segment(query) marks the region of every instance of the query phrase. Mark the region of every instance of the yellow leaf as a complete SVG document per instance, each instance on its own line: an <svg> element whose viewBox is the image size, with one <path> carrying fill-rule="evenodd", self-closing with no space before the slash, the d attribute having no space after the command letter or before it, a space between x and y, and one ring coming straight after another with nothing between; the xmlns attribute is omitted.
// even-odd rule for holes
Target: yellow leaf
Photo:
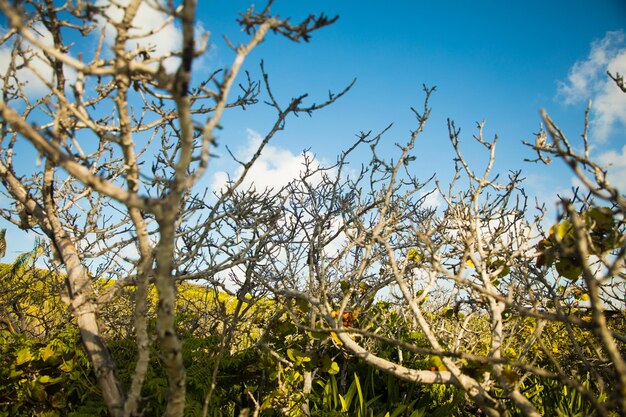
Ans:
<svg viewBox="0 0 626 417"><path fill-rule="evenodd" d="M467 265L471 268L475 268L475 265L471 259L467 259L466 261L466 265Z"/></svg>
<svg viewBox="0 0 626 417"><path fill-rule="evenodd" d="M333 361L330 366L330 367L327 371L330 375L334 375L338 373L339 373L340 369L338 363Z"/></svg>
<svg viewBox="0 0 626 417"><path fill-rule="evenodd" d="M17 352L16 365L20 365L29 362L33 360L33 356L30 350L26 347L21 349Z"/></svg>
<svg viewBox="0 0 626 417"><path fill-rule="evenodd" d="M55 351L54 347L52 345L48 345L40 352L41 360L46 361L50 358L54 356L56 352Z"/></svg>
<svg viewBox="0 0 626 417"><path fill-rule="evenodd" d="M419 252L416 248L412 248L408 251L407 256L407 260L414 263L419 263L421 260L421 256Z"/></svg>
<svg viewBox="0 0 626 417"><path fill-rule="evenodd" d="M331 332L331 336L333 340L338 346L342 346L343 344L343 343L339 338L335 332Z"/></svg>
<svg viewBox="0 0 626 417"><path fill-rule="evenodd" d="M567 235L573 235L573 228L569 220L564 220L563 222L556 224L551 227L549 232L551 236L555 236L558 242L559 241L563 240Z"/></svg>

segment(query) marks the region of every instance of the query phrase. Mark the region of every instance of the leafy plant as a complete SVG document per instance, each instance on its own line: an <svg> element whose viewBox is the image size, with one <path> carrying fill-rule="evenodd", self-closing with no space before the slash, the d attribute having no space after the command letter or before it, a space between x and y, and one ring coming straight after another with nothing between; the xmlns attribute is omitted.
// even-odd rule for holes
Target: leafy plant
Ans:
<svg viewBox="0 0 626 417"><path fill-rule="evenodd" d="M80 345L77 332L74 328L68 326L60 331L48 341L36 341L25 336L7 331L0 331L0 381L0 415L9 416L71 416L75 417L88 414L93 416L106 415L106 408L100 399L99 391L94 382L90 365Z"/></svg>

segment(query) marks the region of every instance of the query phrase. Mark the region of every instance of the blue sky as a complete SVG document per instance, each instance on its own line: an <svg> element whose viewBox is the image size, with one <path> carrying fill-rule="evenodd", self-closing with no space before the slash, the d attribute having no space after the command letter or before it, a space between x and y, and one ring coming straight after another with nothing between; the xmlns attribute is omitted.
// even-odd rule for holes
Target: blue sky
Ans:
<svg viewBox="0 0 626 417"><path fill-rule="evenodd" d="M444 183L452 172L453 151L448 139L446 118L454 119L465 137L466 155L478 164L483 158L470 143L476 122L486 120L485 135L490 138L497 133L500 138L496 169L501 172L522 169L530 192L548 200L572 185L572 178L563 163L545 167L523 162L524 158L533 158L533 153L520 142L532 139L540 124L539 109L545 108L573 140L582 133L584 108L589 97L600 107L591 116L597 126L612 126L612 130L592 129L593 156L612 166L609 178L626 190L626 95L607 94L606 67L617 68L626 76L626 4L623 0L517 1L397 1L393 2L342 0L295 1L275 0L273 11L296 22L312 12L341 16L335 24L314 34L311 43L296 44L273 35L250 55L245 67L258 79L260 59L264 60L275 94L284 104L292 97L309 92L312 103L324 100L329 89L337 92L356 78L356 86L336 104L313 115L289 119L285 130L277 136L255 176L260 182L293 175L298 166L298 153L309 148L320 161L330 161L362 131L379 131L394 122L385 142L391 152L394 143L404 141L415 126L410 107L422 107L422 84L438 87L431 100L432 117L417 147L414 168L419 177L426 178L435 173ZM198 28L211 32L209 53L195 64L195 80L221 66L228 65L233 57L221 35L225 35L235 42L247 39L234 20L251 2L235 0L198 1ZM261 104L248 110L228 112L223 118L219 141L244 154L257 133L264 134L273 121L271 109ZM205 180L209 185L219 180L214 171L229 171L234 167L221 157ZM165 48L179 36L176 27L154 39L159 48ZM16 241L13 253L30 248L15 228L9 228L9 239ZM91 48L96 40L79 38L70 53ZM136 24L143 27L155 20L153 14L141 13ZM7 50L0 48L0 59Z"/></svg>
<svg viewBox="0 0 626 417"><path fill-rule="evenodd" d="M542 167L522 162L534 154L520 144L522 140L532 140L540 124L539 109L544 107L574 140L582 133L584 109L588 98L596 99L606 78L601 63L588 78L588 88L575 99L568 79L577 64L585 64L594 45L606 40L608 32L618 32L605 51L617 57L625 52L626 2L614 0L591 3L586 1L510 2L493 1L391 2L385 6L373 1L276 1L273 9L282 16L293 16L293 21L315 12L341 16L334 25L315 34L310 44L294 44L272 36L248 60L249 70L258 75L258 61L263 58L276 92L284 100L307 91L314 101L321 101L329 88L336 91L357 77L357 83L350 93L333 106L314 115L291 120L273 145L296 152L309 147L318 157L330 159L360 131L379 131L393 121L394 127L387 136L388 145L405 138L415 123L409 108L422 106L421 84L438 87L432 99L433 115L416 153L418 174L425 178L434 172L444 179L451 174L452 149L447 138L446 118L454 119L466 138L468 154L480 161L470 143L476 122L486 120L485 133L487 137L500 136L497 168L504 172L510 169L522 169L530 181L529 187L539 194L550 194L571 186L571 178L565 166ZM207 64L220 65L228 62L229 52L218 34L224 33L232 39L243 39L233 23L235 17L248 3L241 1L222 1L202 8L199 17L206 29L212 32L213 51ZM250 128L263 134L271 121L269 112L249 112L226 115L222 135L226 143L235 140ZM615 120L613 132L594 141L596 156L610 149L621 152L626 141L624 109L610 120ZM626 72L626 59L622 59L622 72Z"/></svg>

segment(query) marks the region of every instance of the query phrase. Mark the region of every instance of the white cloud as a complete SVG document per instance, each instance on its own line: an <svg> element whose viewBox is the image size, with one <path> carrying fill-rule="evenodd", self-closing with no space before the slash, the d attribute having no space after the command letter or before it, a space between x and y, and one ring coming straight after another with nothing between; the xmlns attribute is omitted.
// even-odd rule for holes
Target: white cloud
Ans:
<svg viewBox="0 0 626 417"><path fill-rule="evenodd" d="M433 190L421 192L420 194L420 198L425 197L423 204L425 208L437 209L442 207L443 201L437 189L433 189Z"/></svg>
<svg viewBox="0 0 626 417"><path fill-rule="evenodd" d="M624 145L621 151L610 150L603 153L598 156L598 161L608 168L607 180L614 186L618 188L622 193L626 193L626 145Z"/></svg>
<svg viewBox="0 0 626 417"><path fill-rule="evenodd" d="M326 256L331 257L336 256L345 246L348 242L348 237L345 232L340 232L335 239L323 248L323 251ZM333 217L330 222L329 229L329 234L333 235L339 231L344 225L343 219L340 217Z"/></svg>
<svg viewBox="0 0 626 417"><path fill-rule="evenodd" d="M143 0L140 5L129 32L134 36L143 35L147 36L129 40L126 45L126 50L133 50L139 47L149 48L151 57L156 58L169 55L173 52L180 50L182 43L182 32L174 21L167 23L168 15L160 10L161 5L165 4L165 0ZM38 99L50 90L40 78L53 84L54 76L52 69L47 60L38 48L30 46L32 58L29 64L30 68L25 67L18 70L16 74L18 82L23 84L24 93L31 99ZM105 8L105 12L112 22L120 22L123 16L123 7L129 4L129 0L119 0L115 2L108 0L98 0L97 5ZM4 45L0 45L0 76L5 76L11 60L13 42L9 41ZM35 23L31 30L43 44L53 46L53 39L51 34L42 23ZM105 44L110 47L115 43L116 31L113 24L106 23L102 17L96 16L100 28L105 27ZM170 72L175 72L180 62L180 57L170 57L164 61L165 68ZM211 60L214 54L211 44L210 53L202 55L196 62L197 68L207 67L207 60ZM64 66L65 75L71 85L76 78L76 72L72 67ZM200 21L195 26L195 33L198 43L206 31ZM20 67L24 62L22 57L16 57L16 65ZM101 32L97 30L92 32L97 35ZM3 81L0 77L0 89Z"/></svg>
<svg viewBox="0 0 626 417"><path fill-rule="evenodd" d="M182 44L182 34L180 29L172 22L164 26L169 16L160 10L160 6L165 3L161 0L142 1L132 22L131 35L149 35L136 39L128 40L126 50L132 50L138 47L147 47L151 49L150 53L151 57L161 57L180 49ZM121 0L113 4L107 0L98 0L97 5L106 7L105 12L110 19L116 23L122 20L124 12L122 8L129 4L129 0ZM98 24L105 25L105 41L108 46L113 45L117 34L114 25L106 23L101 19ZM172 57L165 60L164 65L168 71L173 72L177 69L180 59L176 57Z"/></svg>
<svg viewBox="0 0 626 417"><path fill-rule="evenodd" d="M617 122L626 128L626 94L617 87L613 81L609 79L604 84L594 99L594 117L592 121L592 127L597 138L601 140L609 137L613 130ZM619 73L626 76L626 49L625 49L609 63L608 69L613 74Z"/></svg>
<svg viewBox="0 0 626 417"><path fill-rule="evenodd" d="M18 83L23 84L23 88L24 92L29 99L38 99L49 91L46 82L54 84L55 78L54 73L50 64L40 49L32 45L25 43L23 47L26 57L30 59L27 65L17 70L15 74ZM6 74L12 59L13 42L0 46L0 73L2 77ZM49 46L54 46L52 35L42 23L36 23L32 26L31 30L44 45ZM74 69L68 66L64 66L64 71L66 79L71 83L76 77L76 73ZM25 64L24 57L18 54L15 58L15 64L17 68ZM0 78L0 87L2 87L2 78Z"/></svg>
<svg viewBox="0 0 626 417"><path fill-rule="evenodd" d="M244 189L253 188L260 192L270 188L277 192L294 180L299 178L306 170L307 160L309 168L314 170L325 165L310 153L295 154L288 150L275 145L267 144L246 177L240 187ZM263 139L260 134L248 128L246 144L234 152L237 159L245 162L249 161L258 149ZM237 180L242 174L244 169L240 166L230 171L219 171L212 175L211 188L215 193L224 188L229 180ZM326 256L335 256L347 242L346 235L342 233L322 249ZM298 227L299 237L293 240L298 241L307 239L301 226L295 226L296 222L305 222L311 219L309 215L302 213L303 217L296 219L287 212L282 220L289 227ZM226 280L226 285L231 289L237 286L228 276L232 272L241 277L242 272L235 268L221 273L220 276ZM332 234L338 231L343 223L340 217L333 217L330 222L328 232ZM312 186L319 184L322 178L320 172L306 179ZM285 252L280 252L277 265L284 264L288 259ZM337 170L330 170L325 173L331 177L337 174Z"/></svg>
<svg viewBox="0 0 626 417"><path fill-rule="evenodd" d="M564 100L567 104L572 104L581 100L586 100L599 86L600 79L605 72L609 63L615 54L617 46L624 41L624 34L621 32L608 32L602 40L594 41L591 45L591 50L586 60L576 62L569 71L567 82L559 82L559 93L563 96Z"/></svg>
<svg viewBox="0 0 626 417"><path fill-rule="evenodd" d="M615 31L607 32L604 38L591 44L591 51L586 59L575 63L569 72L567 81L558 83L559 95L566 104L572 104L589 99L593 100L590 136L601 142L606 140L612 133L617 123L626 126L626 96L605 73L608 69L612 74L619 73L626 76L626 37L623 31Z"/></svg>
<svg viewBox="0 0 626 417"><path fill-rule="evenodd" d="M570 104L592 99L592 110L590 132L590 138L598 143L603 143L613 134L618 126L626 129L626 96L607 75L607 71L614 75L619 74L626 77L626 32L621 31L607 32L603 39L592 43L589 55L585 60L575 63L569 73L567 81L559 84L559 92L565 103ZM608 181L622 191L626 191L626 145L619 150L594 149L595 159L608 170Z"/></svg>
<svg viewBox="0 0 626 417"><path fill-rule="evenodd" d="M263 150L261 154L248 173L241 186L243 188L253 187L260 192L266 189L279 190L294 179L299 178L300 174L304 172L307 159L311 162L310 167L314 169L320 167L320 163L312 154L307 152L297 155L286 149L268 144ZM247 145L236 154L237 159L247 161L251 158L260 146L262 138L258 132L249 129ZM229 173L221 171L213 174L212 189L216 192L226 185L229 178ZM236 180L243 174L243 167L239 166L234 173L230 173L230 179Z"/></svg>

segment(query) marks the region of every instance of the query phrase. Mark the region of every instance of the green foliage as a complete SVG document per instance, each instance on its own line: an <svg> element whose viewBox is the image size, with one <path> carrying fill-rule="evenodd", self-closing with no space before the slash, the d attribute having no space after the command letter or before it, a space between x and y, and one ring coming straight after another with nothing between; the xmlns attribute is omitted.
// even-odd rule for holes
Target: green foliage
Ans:
<svg viewBox="0 0 626 417"><path fill-rule="evenodd" d="M302 416L302 404L307 401L313 416L357 416L370 417L471 416L475 411L460 389L443 385L420 386L403 382L389 375L368 367L357 360L342 356L335 358L338 350L313 351L302 348L303 334L287 321L272 330L279 336L271 341L276 349L283 349L292 366L280 366L269 356L250 349L226 352L218 377L218 385L210 404L210 417L235 417L245 408L255 408L250 395L262 404L262 416ZM37 341L6 331L0 333L2 354L0 396L0 415L72 416L105 415L105 411L87 361L78 342L78 334L69 327L48 341ZM219 338L186 336L183 348L183 355L188 374L186 415L199 416L210 384ZM527 378L521 389L545 415L588 415L593 407L578 394L556 381ZM166 376L159 360L159 346L155 346L142 395L142 408L147 415L157 415L163 413L167 392ZM124 383L129 384L135 361L135 348L133 339L109 340ZM419 345L423 338L396 314L390 314L389 306L378 305L382 317L396 325L403 340ZM545 331L550 343L559 347L552 354L565 364L571 349L561 329L548 327ZM440 358L405 353L405 363L420 369L442 366ZM313 392L308 396L303 394L301 388L305 372L314 372ZM381 346L376 350L383 356L397 360L397 349ZM523 340L532 329L532 319L526 318L527 325L521 326L519 337ZM489 368L469 363L462 368L471 375L471 367L476 366L476 377ZM314 340L325 341L331 347L330 339L320 334ZM588 389L596 390L588 377ZM581 334L576 338L582 341L588 336ZM351 376L344 387L345 375Z"/></svg>
<svg viewBox="0 0 626 417"><path fill-rule="evenodd" d="M67 416L76 417L88 415L92 416L105 415L106 409L100 399L99 390L94 384L89 363L81 348L76 330L69 326L60 331L48 341L38 341L7 331L0 331L0 412L0 416Z"/></svg>
<svg viewBox="0 0 626 417"><path fill-rule="evenodd" d="M556 380L544 379L533 376L528 378L521 384L520 389L531 401L537 408L542 415L564 417L583 417L595 415L595 411L592 403L583 397L581 393L574 389L567 386ZM598 387L593 384L590 376L588 373L583 380L582 386L593 393L600 402L606 401L607 396L604 392L600 391ZM512 416L524 416L521 411L512 407L510 408ZM496 393L501 392L496 389Z"/></svg>
<svg viewBox="0 0 626 417"><path fill-rule="evenodd" d="M540 254L537 259L537 265L549 267L554 266L559 275L573 281L577 280L582 275L582 258L591 255L598 256L617 249L623 246L626 238L623 232L623 221L609 207L592 207L582 211L579 216L583 225L579 232L590 242L589 253L580 253L578 246L578 236L571 219L565 219L550 228L548 237L542 240L536 245Z"/></svg>
<svg viewBox="0 0 626 417"><path fill-rule="evenodd" d="M370 368L362 368L359 373L354 372L351 384L344 393L341 393L335 376L331 376L326 380L317 380L317 389L312 397L312 406L311 415L318 416L400 417L447 416L474 416L473 411L467 408L467 404L463 392L452 387L440 385L418 387L412 384L404 383L388 375L380 373Z"/></svg>
<svg viewBox="0 0 626 417"><path fill-rule="evenodd" d="M582 417L589 416L594 414L594 408L592 403L583 398L581 393L558 382L553 380L542 381L544 387L541 398L541 403L544 415L552 415L562 417ZM583 386L588 389L590 388L590 379L588 374ZM606 400L606 395L602 393L597 397L601 401Z"/></svg>
<svg viewBox="0 0 626 417"><path fill-rule="evenodd" d="M60 295L63 284L61 277L57 274L49 271L35 268L27 264L0 264L0 279L3 284L0 290L0 318L5 325L6 329L12 332L26 333L32 337L47 339L68 321L67 306L60 300Z"/></svg>
<svg viewBox="0 0 626 417"><path fill-rule="evenodd" d="M244 350L226 354L221 363L217 387L209 406L210 411L209 416L214 417L238 416L241 409L249 408L252 404L245 390L255 393L259 391L263 392L268 384L267 378L268 362L260 360L252 350ZM183 343L183 359L187 372L187 391L185 416L201 416L205 397L210 388L215 361L215 355L219 348L219 340L217 336L199 338L188 334ZM154 345L142 394L142 402L140 407L146 415L160 415L164 412L167 402L167 377L160 359L161 353L158 347ZM134 340L130 339L110 340L111 353L118 364L121 379L128 387L136 362Z"/></svg>
<svg viewBox="0 0 626 417"><path fill-rule="evenodd" d="M307 317L306 305L293 305L294 315L285 314L268 322L272 308L272 301L263 301L256 307L252 331L235 339L225 351L217 377L217 385L209 405L209 417L236 417L244 409L254 409L255 401L262 406L262 416L302 416L304 403L317 416L409 417L432 416L475 416L475 407L458 388L442 385L422 386L401 381L346 355L328 332L305 331L297 327L294 318ZM18 301L21 311L45 310L53 331L38 332L46 337L33 337L38 322L27 327L34 331L17 333L15 329L1 331L0 416L98 416L106 413L89 364L80 346L78 333L67 321L67 314L57 294L61 278L48 272L30 269L10 277L23 285L24 291ZM195 286L181 288L185 296L180 305L177 326L183 339L183 358L188 374L186 415L199 416L211 384L216 355L220 347L220 327L223 323L214 319L219 314L232 314L235 302L232 298ZM524 393L546 415L588 415L593 408L580 394L555 381L532 378L521 379L521 373L511 368ZM390 303L378 302L361 312L354 325L420 347L428 347L425 336ZM544 349L535 344L530 351L539 366L552 370L555 359L566 372L576 372L582 361L574 352L574 345L559 322L546 324L542 336ZM124 385L129 386L136 360L136 346L133 338L129 336L132 292L105 307L109 315L127 320L128 330L108 334L108 342ZM159 345L154 345L142 394L141 408L146 415L160 415L166 407L167 378L161 363ZM408 351L378 340L362 340L379 356L416 369L446 370L440 358ZM504 326L516 328L515 336L507 340L506 357L516 359L522 347L536 328L536 319L516 316L510 312ZM484 355L489 345L488 316L475 314L464 324L477 335L472 347L473 353ZM425 314L438 326L454 333L463 319L460 313L449 307ZM255 328L268 330L265 342L288 363L278 361L271 354L253 348ZM459 360L458 365L468 374L480 380L490 365ZM570 282L559 290L563 299L582 300L586 294L584 289ZM573 333L581 351L591 353L591 333L574 326ZM496 260L487 265L499 278L507 269ZM306 395L301 391L308 372L313 379L312 393ZM594 392L599 391L588 377L588 388ZM11 265L0 268L7 278ZM202 321L217 323L212 331ZM495 386L496 395L502 387Z"/></svg>

